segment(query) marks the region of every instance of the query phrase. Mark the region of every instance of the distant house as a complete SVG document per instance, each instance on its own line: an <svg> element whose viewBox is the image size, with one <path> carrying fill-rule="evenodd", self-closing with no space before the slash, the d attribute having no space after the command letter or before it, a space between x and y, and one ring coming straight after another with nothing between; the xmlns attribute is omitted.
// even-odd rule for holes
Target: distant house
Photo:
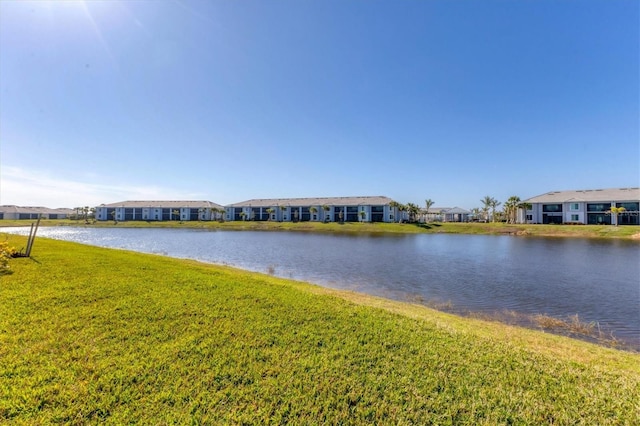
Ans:
<svg viewBox="0 0 640 426"><path fill-rule="evenodd" d="M527 199L523 202L531 204L531 209L526 210L520 209L519 214L519 222L542 224L565 223L588 224L604 224L639 225L640 188L615 188L613 189L579 190L569 191L557 191L551 192ZM624 207L625 211L617 216L609 214L612 207Z"/></svg>
<svg viewBox="0 0 640 426"><path fill-rule="evenodd" d="M468 222L471 215L470 211L457 207L433 207L429 209L428 215L424 209L424 216L426 221L431 222Z"/></svg>
<svg viewBox="0 0 640 426"><path fill-rule="evenodd" d="M0 220L29 220L36 219L39 217L43 219L67 219L74 215L74 210L65 208L58 208L54 209L45 207L36 207L7 205L2 205L0 208Z"/></svg>
<svg viewBox="0 0 640 426"><path fill-rule="evenodd" d="M121 221L167 221L176 220L185 221L214 220L221 219L224 213L224 207L218 204L208 201L124 201L116 203L104 204L96 207L95 218L100 221L112 220Z"/></svg>
<svg viewBox="0 0 640 426"><path fill-rule="evenodd" d="M300 198L253 199L233 204L226 207L226 219L233 221L245 220L266 221L284 221L288 222L307 221L334 222L392 222L397 219L398 212L396 208L389 206L394 200L383 196L362 196L360 197L336 197Z"/></svg>

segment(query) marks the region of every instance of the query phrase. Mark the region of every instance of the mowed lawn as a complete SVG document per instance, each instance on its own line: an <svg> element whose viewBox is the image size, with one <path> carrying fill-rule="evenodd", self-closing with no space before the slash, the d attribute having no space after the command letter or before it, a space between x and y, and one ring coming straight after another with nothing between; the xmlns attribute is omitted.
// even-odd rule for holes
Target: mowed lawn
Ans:
<svg viewBox="0 0 640 426"><path fill-rule="evenodd" d="M11 259L11 274L0 275L0 423L25 424L124 424L586 424L640 424L640 355L496 323L457 317L425 308L207 264L37 238L31 259ZM25 237L1 235L17 248L26 246Z"/></svg>

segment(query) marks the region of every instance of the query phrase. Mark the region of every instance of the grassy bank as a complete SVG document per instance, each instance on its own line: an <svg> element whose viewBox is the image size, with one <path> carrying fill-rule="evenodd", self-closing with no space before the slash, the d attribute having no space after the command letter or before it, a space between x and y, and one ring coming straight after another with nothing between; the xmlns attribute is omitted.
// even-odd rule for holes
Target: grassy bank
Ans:
<svg viewBox="0 0 640 426"><path fill-rule="evenodd" d="M21 424L71 423L144 424L194 423L411 424L637 424L640 420L640 356L551 335L473 319L465 319L421 307L211 265L38 238L32 259L12 259L12 273L0 276L0 420ZM6 236L13 246L24 246L24 237Z"/></svg>
<svg viewBox="0 0 640 426"><path fill-rule="evenodd" d="M340 233L430 233L467 234L533 236L558 237L605 238L640 240L640 227L636 226L586 225L530 225L495 223L431 223L427 224L393 223L356 223L284 222L268 222L238 221L225 222L209 221L188 221L184 222L174 221L157 222L135 221L114 223L113 221L98 222L86 225L84 221L60 220L43 220L40 226L121 227L196 228L218 230L243 230L288 231ZM17 220L2 220L0 226L29 226L33 221Z"/></svg>

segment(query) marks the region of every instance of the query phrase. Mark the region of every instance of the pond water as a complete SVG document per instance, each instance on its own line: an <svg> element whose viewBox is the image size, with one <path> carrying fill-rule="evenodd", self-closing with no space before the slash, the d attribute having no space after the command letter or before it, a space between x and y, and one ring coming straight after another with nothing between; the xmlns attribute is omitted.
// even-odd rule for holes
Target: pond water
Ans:
<svg viewBox="0 0 640 426"><path fill-rule="evenodd" d="M327 287L351 290L403 301L425 300L436 303L451 302L456 311L492 312L510 310L526 314L545 314L562 318L577 314L582 321L598 323L603 329L613 331L615 337L640 348L640 244L628 241L500 236L425 234L415 235L336 235L287 232L221 231L182 229L86 228L51 227L39 229L38 236L102 246L230 265L249 270L316 283ZM0 232L28 234L28 228L0 228ZM37 257L37 240L33 252Z"/></svg>

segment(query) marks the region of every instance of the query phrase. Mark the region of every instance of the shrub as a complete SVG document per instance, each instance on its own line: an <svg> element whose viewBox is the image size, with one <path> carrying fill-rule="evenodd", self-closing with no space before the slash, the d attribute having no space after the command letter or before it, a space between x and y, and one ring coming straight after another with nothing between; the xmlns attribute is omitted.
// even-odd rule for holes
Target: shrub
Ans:
<svg viewBox="0 0 640 426"><path fill-rule="evenodd" d="M9 259L11 259L16 252L15 248L11 246L6 242L0 242L0 273L9 270Z"/></svg>

